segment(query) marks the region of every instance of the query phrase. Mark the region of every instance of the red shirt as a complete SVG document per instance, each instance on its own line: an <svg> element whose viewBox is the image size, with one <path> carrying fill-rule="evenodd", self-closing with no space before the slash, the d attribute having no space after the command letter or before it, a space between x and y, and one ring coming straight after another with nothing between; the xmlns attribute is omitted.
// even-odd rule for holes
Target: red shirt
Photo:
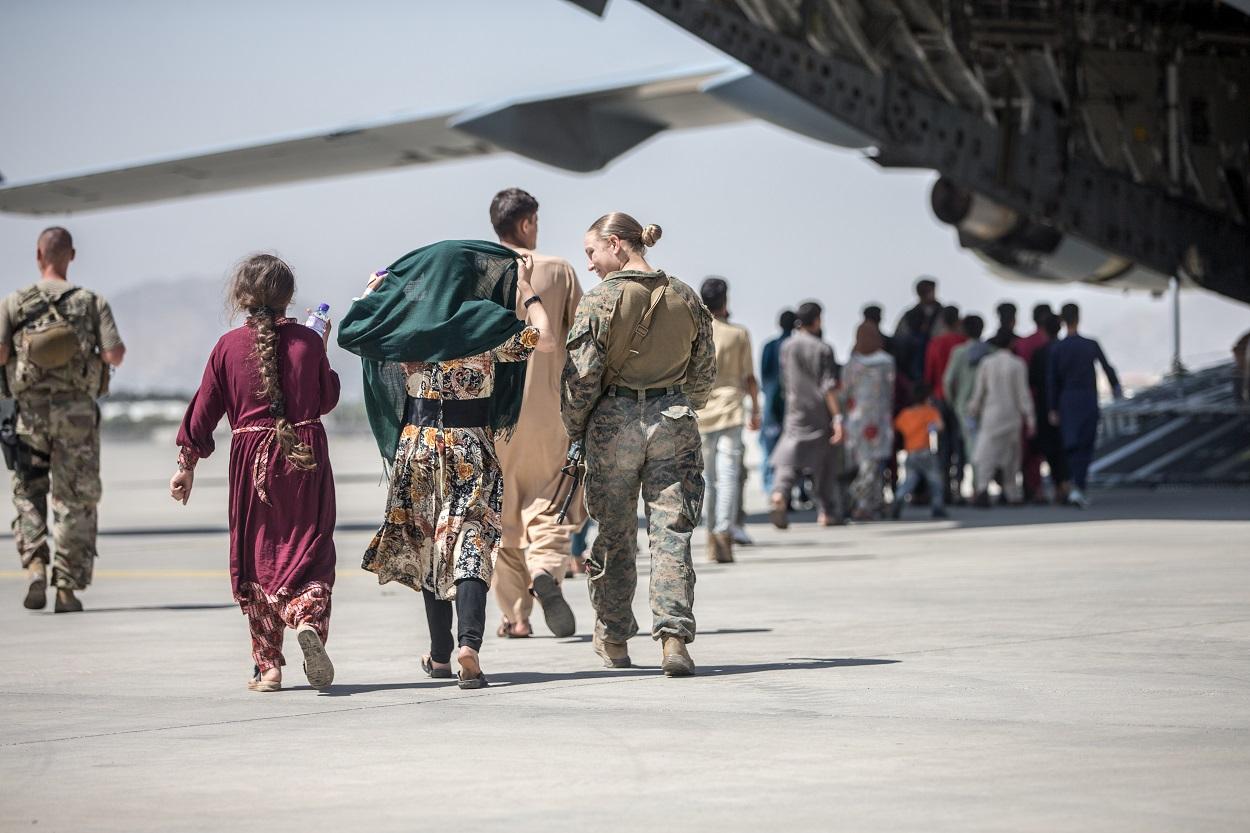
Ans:
<svg viewBox="0 0 1250 833"><path fill-rule="evenodd" d="M1041 346L1049 342L1049 337L1046 332L1039 329L1029 336L1016 339L1013 348L1014 353L1024 360L1026 364L1030 362L1033 355Z"/></svg>
<svg viewBox="0 0 1250 833"><path fill-rule="evenodd" d="M949 362L951 354L955 347L967 341L967 337L961 333L951 332L932 338L929 342L926 352L924 375L924 381L931 389L935 398L944 400L943 377Z"/></svg>

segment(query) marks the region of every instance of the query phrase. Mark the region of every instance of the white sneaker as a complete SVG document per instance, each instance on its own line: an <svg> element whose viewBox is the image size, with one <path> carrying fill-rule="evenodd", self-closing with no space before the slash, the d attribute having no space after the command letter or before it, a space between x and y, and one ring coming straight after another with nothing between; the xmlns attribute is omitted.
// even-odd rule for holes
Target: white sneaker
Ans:
<svg viewBox="0 0 1250 833"><path fill-rule="evenodd" d="M735 524L732 528L732 536L735 544L742 546L752 546L754 542L743 527Z"/></svg>
<svg viewBox="0 0 1250 833"><path fill-rule="evenodd" d="M1083 509L1089 507L1089 501L1082 491L1074 488L1069 494L1068 499L1068 504L1075 507Z"/></svg>

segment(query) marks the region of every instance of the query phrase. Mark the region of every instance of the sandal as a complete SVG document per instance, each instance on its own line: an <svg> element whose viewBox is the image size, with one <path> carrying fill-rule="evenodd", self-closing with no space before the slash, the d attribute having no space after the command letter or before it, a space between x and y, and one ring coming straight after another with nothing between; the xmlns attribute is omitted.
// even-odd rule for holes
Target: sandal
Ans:
<svg viewBox="0 0 1250 833"><path fill-rule="evenodd" d="M318 690L322 690L330 686L334 678L334 668L321 639L311 625L303 623L296 630L297 641L304 654L303 668L310 686Z"/></svg>
<svg viewBox="0 0 1250 833"><path fill-rule="evenodd" d="M458 681L458 688L466 690L480 689L488 686L488 681L486 676L480 672L474 677L466 677L462 671L457 673Z"/></svg>
<svg viewBox="0 0 1250 833"><path fill-rule="evenodd" d="M254 665L254 672L253 676L247 683L248 690L263 693L281 691L281 681L264 680L258 667Z"/></svg>
<svg viewBox="0 0 1250 833"><path fill-rule="evenodd" d="M503 638L529 638L532 634L532 628L528 622L523 622L513 623L506 619L504 619L496 632L497 636ZM524 632L516 632L516 628L522 628Z"/></svg>
<svg viewBox="0 0 1250 833"><path fill-rule="evenodd" d="M434 666L430 655L423 655L420 660L421 669L431 678L440 679L451 679L453 675L450 667L436 667Z"/></svg>

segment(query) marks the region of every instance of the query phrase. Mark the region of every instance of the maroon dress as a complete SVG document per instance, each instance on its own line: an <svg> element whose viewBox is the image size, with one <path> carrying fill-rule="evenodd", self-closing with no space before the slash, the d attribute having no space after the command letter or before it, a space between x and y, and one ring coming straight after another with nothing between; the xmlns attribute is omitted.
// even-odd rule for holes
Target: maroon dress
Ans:
<svg viewBox="0 0 1250 833"><path fill-rule="evenodd" d="M211 353L200 386L188 408L177 438L185 463L210 455L214 449L213 431L224 414L233 430L229 467L230 568L234 597L242 604L261 595L273 602L298 594L310 584L323 584L327 593L334 580L336 555L333 538L336 516L335 493L326 435L318 417L334 409L340 394L339 378L329 365L322 339L317 333L289 318L279 321L279 364L287 416L301 440L311 446L318 466L306 472L293 467L281 453L267 402L259 396L260 381L254 351L255 335L246 324L223 335Z"/></svg>

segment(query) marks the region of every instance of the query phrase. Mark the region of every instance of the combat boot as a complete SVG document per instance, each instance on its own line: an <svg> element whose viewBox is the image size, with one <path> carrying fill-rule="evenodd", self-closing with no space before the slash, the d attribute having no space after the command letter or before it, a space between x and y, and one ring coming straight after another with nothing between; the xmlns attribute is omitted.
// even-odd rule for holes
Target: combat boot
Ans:
<svg viewBox="0 0 1250 833"><path fill-rule="evenodd" d="M681 677L693 675L695 668L694 663L687 650L684 639L678 636L666 634L662 637L663 655L662 670L667 677Z"/></svg>
<svg viewBox="0 0 1250 833"><path fill-rule="evenodd" d="M62 588L58 588L54 608L54 613L75 612L81 612L83 608L82 602L76 597L72 589Z"/></svg>
<svg viewBox="0 0 1250 833"><path fill-rule="evenodd" d="M31 610L39 610L46 607L46 597L47 581L46 564L40 559L31 560L28 570L29 587L23 603L24 607Z"/></svg>
<svg viewBox="0 0 1250 833"><path fill-rule="evenodd" d="M604 640L596 633L593 638L593 645L595 652L604 660L604 667L611 668L631 668L631 662L626 644Z"/></svg>
<svg viewBox="0 0 1250 833"><path fill-rule="evenodd" d="M726 532L724 533L713 533L713 538L717 539L717 548L715 552L715 560L719 563L734 563L734 557L733 552L734 542L732 532Z"/></svg>

